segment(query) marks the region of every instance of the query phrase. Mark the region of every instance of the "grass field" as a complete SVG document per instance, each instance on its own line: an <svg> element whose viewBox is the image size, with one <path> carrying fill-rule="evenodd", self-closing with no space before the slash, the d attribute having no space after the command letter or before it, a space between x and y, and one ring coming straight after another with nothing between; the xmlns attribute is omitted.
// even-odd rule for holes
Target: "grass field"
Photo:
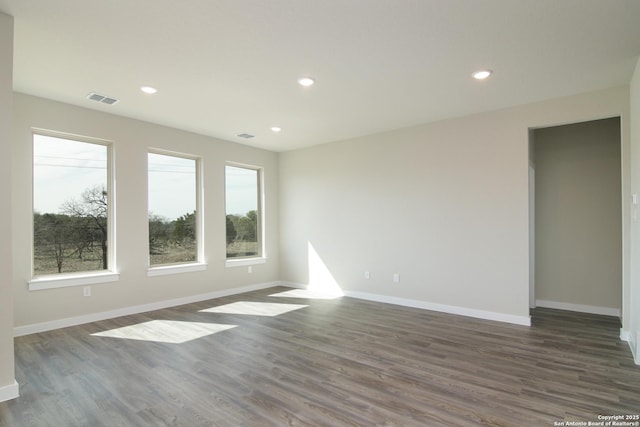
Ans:
<svg viewBox="0 0 640 427"><path fill-rule="evenodd" d="M258 242L233 242L228 245L226 250L228 258L242 257L250 256L254 256L258 255Z"/></svg>
<svg viewBox="0 0 640 427"><path fill-rule="evenodd" d="M163 246L159 254L150 254L150 262L152 266L155 265L172 264L190 262L195 262L197 259L197 251L195 242L194 242L184 244L168 243Z"/></svg>
<svg viewBox="0 0 640 427"><path fill-rule="evenodd" d="M162 246L158 252L160 253L150 255L150 261L151 265L160 265L193 262L197 260L196 246L195 243L181 244L169 243ZM92 254L89 256L85 256L81 259L77 257L65 257L63 261L61 273L68 273L94 271L102 271L102 259ZM258 246L257 242L233 242L227 246L226 252L228 258L238 258L258 255ZM34 275L38 276L43 275L58 274L58 268L54 257L40 254L37 254L34 259Z"/></svg>
<svg viewBox="0 0 640 427"><path fill-rule="evenodd" d="M84 257L82 260L77 257L70 257L64 259L62 266L62 273L68 273L88 271L98 271L102 270L102 258ZM58 274L58 268L54 257L40 256L36 256L34 260L34 275L39 276L39 275Z"/></svg>

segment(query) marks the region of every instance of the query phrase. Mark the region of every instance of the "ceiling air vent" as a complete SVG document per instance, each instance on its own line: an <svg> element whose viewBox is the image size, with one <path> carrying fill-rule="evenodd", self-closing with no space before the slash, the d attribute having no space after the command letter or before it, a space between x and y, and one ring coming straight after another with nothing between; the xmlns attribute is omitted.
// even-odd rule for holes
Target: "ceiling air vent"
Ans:
<svg viewBox="0 0 640 427"><path fill-rule="evenodd" d="M249 139L254 137L254 135L249 134L245 133L241 133L241 134L236 135L241 138Z"/></svg>
<svg viewBox="0 0 640 427"><path fill-rule="evenodd" d="M103 103L108 105L112 105L118 102L119 102L119 100L114 98L109 97L95 93L91 93L87 95L87 99Z"/></svg>

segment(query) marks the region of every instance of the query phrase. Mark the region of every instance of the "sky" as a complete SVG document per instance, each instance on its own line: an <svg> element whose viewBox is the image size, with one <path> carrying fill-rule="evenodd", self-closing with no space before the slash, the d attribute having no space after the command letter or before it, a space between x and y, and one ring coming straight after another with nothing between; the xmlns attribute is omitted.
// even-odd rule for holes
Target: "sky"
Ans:
<svg viewBox="0 0 640 427"><path fill-rule="evenodd" d="M243 215L252 210L257 210L258 204L258 193L257 189L258 177L258 171L251 169L236 167L227 165L225 172L225 182L226 190L225 194L226 202L226 214L232 214Z"/></svg>
<svg viewBox="0 0 640 427"><path fill-rule="evenodd" d="M107 185L107 147L103 145L87 143L40 135L34 135L34 211L41 213L59 213L61 207L65 201L74 199L79 200L83 191L96 185ZM172 220L195 210L196 178L196 160L153 153L148 154L148 208L149 212ZM257 170L226 166L226 213L243 215L250 210L257 209L258 197L256 189L257 179Z"/></svg>
<svg viewBox="0 0 640 427"><path fill-rule="evenodd" d="M153 153L148 153L148 211L155 215L159 215L168 219L173 220L183 215L194 212L196 208L196 160Z"/></svg>
<svg viewBox="0 0 640 427"><path fill-rule="evenodd" d="M39 135L34 135L33 199L35 211L41 213L60 213L60 208L64 202L73 199L80 200L83 191L96 185L107 185L107 147L103 145L85 143Z"/></svg>

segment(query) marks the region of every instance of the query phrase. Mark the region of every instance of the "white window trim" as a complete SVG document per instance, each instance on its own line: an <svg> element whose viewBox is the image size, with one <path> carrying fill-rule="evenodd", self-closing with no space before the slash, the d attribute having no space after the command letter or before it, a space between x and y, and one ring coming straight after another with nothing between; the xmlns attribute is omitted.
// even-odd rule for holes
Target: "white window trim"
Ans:
<svg viewBox="0 0 640 427"><path fill-rule="evenodd" d="M191 272L202 271L207 270L207 263L186 263L166 265L153 266L148 268L147 273L148 277L151 277L176 274Z"/></svg>
<svg viewBox="0 0 640 427"><path fill-rule="evenodd" d="M147 245L148 269L148 277L163 275L176 274L191 271L199 271L206 270L207 265L204 258L205 247L204 242L204 195L203 160L201 156L150 147L148 147L147 153L176 157L193 160L195 161L196 189L196 262L188 261L189 262L167 265L151 265L150 255L148 246ZM147 194L147 212L148 210L148 196ZM147 166L147 175L148 173L148 164Z"/></svg>
<svg viewBox="0 0 640 427"><path fill-rule="evenodd" d="M267 263L267 257L258 257L254 258L235 258L227 259L225 263L225 267L228 268L246 266L261 264Z"/></svg>
<svg viewBox="0 0 640 427"><path fill-rule="evenodd" d="M119 273L107 271L102 271L104 272L71 274L57 275L37 276L28 282L28 287L29 291L78 286L115 282L119 280Z"/></svg>
<svg viewBox="0 0 640 427"><path fill-rule="evenodd" d="M32 279L27 282L29 291L36 290L59 288L112 282L119 281L119 275L116 271L116 235L115 206L116 200L115 193L116 189L115 180L115 150L113 141L105 139L68 133L33 127L32 132L32 149L31 156L33 160L33 139L36 134L46 136L105 146L107 150L107 186L108 210L107 215L108 243L108 269L73 273L53 273L46 275L34 276L34 237L33 218L30 230L31 254L31 269ZM32 216L34 211L33 201L33 188L31 208ZM32 187L33 185L33 169L32 171Z"/></svg>

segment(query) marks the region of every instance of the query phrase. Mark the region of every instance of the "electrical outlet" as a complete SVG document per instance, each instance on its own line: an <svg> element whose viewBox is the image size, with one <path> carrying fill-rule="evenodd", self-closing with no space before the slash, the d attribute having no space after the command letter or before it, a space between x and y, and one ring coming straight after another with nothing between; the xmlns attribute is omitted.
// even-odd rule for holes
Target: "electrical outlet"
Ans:
<svg viewBox="0 0 640 427"><path fill-rule="evenodd" d="M248 266L248 273L251 274L253 273L253 269L252 266Z"/></svg>
<svg viewBox="0 0 640 427"><path fill-rule="evenodd" d="M399 273L395 273L393 276L393 282L395 283L399 283L400 281L400 277Z"/></svg>
<svg viewBox="0 0 640 427"><path fill-rule="evenodd" d="M83 294L86 298L87 297L91 296L91 287L88 286L83 288Z"/></svg>
<svg viewBox="0 0 640 427"><path fill-rule="evenodd" d="M369 271L365 271L364 275L365 279L370 279L370 273Z"/></svg>

